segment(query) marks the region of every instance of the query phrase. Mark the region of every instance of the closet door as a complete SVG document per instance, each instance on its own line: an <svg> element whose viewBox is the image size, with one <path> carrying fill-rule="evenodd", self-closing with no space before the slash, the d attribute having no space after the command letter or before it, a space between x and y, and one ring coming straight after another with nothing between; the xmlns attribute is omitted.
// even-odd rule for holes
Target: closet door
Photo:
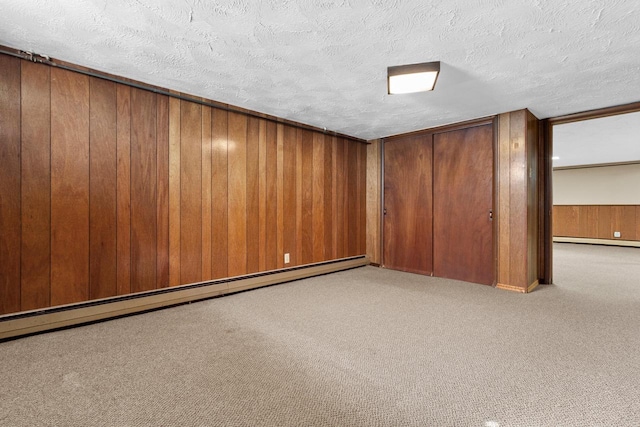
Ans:
<svg viewBox="0 0 640 427"><path fill-rule="evenodd" d="M397 138L386 141L384 145L384 201L385 205L383 263L386 268L431 275L432 270L432 165L433 143L431 134Z"/></svg>
<svg viewBox="0 0 640 427"><path fill-rule="evenodd" d="M434 178L433 266L434 276L449 278L490 285L494 284L494 267L492 221L490 217L493 203L493 130L490 124L436 134L434 138Z"/></svg>

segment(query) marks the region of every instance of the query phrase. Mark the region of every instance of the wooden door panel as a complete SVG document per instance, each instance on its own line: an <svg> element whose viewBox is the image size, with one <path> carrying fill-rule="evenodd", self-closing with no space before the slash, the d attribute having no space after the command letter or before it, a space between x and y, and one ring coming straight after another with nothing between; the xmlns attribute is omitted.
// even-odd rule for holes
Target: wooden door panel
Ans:
<svg viewBox="0 0 640 427"><path fill-rule="evenodd" d="M388 268L424 274L432 274L432 160L433 150L431 134L391 140L384 145L385 160L384 165L384 199L386 214L384 218L384 266Z"/></svg>
<svg viewBox="0 0 640 427"><path fill-rule="evenodd" d="M494 281L493 242L492 224L489 214L492 209L493 191L493 133L491 124L442 133L434 136L434 229L433 268L435 276L491 285Z"/></svg>

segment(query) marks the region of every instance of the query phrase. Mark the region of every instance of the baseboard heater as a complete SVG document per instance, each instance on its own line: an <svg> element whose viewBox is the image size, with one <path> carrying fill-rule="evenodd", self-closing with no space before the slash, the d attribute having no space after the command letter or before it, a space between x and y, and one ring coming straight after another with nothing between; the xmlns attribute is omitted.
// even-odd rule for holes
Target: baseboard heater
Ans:
<svg viewBox="0 0 640 427"><path fill-rule="evenodd" d="M640 247L640 241L624 240L601 239L589 238L563 237L555 236L553 238L553 242L560 243L570 243L589 244L602 245L613 246L636 247Z"/></svg>
<svg viewBox="0 0 640 427"><path fill-rule="evenodd" d="M0 316L0 340L104 320L205 299L257 288L359 267L369 264L369 259L363 255L301 266L191 284L84 302Z"/></svg>

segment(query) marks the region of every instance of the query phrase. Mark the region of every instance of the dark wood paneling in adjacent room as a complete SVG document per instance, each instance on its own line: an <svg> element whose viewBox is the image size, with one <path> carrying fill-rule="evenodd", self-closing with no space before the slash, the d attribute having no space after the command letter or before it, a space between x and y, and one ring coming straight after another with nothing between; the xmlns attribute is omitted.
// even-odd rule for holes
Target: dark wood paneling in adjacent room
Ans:
<svg viewBox="0 0 640 427"><path fill-rule="evenodd" d="M568 237L613 240L624 240L635 241L640 240L640 215L640 206L636 205L554 205L553 210L553 235L559 237ZM613 237L616 231L621 233L619 238Z"/></svg>
<svg viewBox="0 0 640 427"><path fill-rule="evenodd" d="M366 154L363 143L245 113L224 111L225 106L206 105L70 71L0 55L0 138L0 315L105 297L294 266L346 256L364 254L364 226L359 224L364 212L364 169ZM284 265L284 253L290 253L291 261Z"/></svg>

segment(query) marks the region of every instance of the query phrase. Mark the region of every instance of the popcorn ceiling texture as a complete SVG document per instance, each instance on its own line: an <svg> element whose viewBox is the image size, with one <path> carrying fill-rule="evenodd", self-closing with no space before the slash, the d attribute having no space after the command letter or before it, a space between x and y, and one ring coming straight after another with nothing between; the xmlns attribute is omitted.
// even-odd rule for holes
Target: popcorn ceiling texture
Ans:
<svg viewBox="0 0 640 427"><path fill-rule="evenodd" d="M539 119L640 100L640 7L636 0L451 0L445 1L331 0L206 1L196 0L96 0L53 2L45 0L3 0L0 18L0 44L34 52L133 79L367 139L390 135L528 107ZM386 93L386 66L442 60L442 72L434 92L389 97Z"/></svg>

